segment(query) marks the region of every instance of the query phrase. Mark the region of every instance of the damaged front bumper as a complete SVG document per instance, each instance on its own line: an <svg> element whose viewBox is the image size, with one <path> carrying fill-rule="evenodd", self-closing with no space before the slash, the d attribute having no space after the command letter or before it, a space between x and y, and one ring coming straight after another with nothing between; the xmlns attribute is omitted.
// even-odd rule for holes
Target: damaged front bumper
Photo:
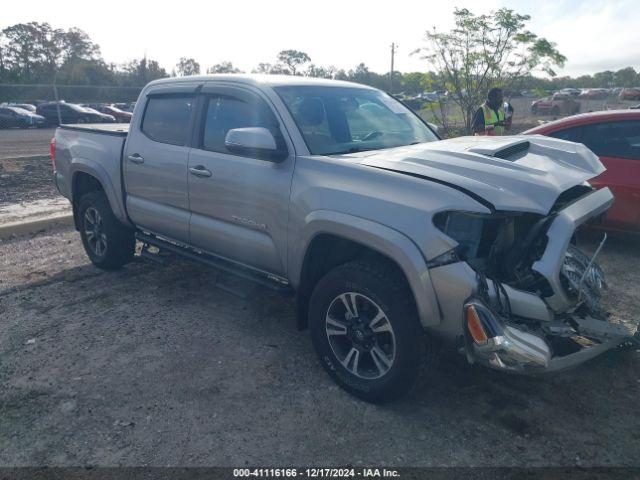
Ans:
<svg viewBox="0 0 640 480"><path fill-rule="evenodd" d="M577 254L584 255L570 244L576 229L585 222L600 215L610 207L613 201L612 193L605 188L586 195L555 214L546 232L547 240L545 250L531 268L546 280L548 288L544 295L521 290L489 280L482 289L478 274L464 261L430 269L430 275L438 296L441 313L445 320L440 328L442 333L459 335L461 310L463 304L462 315L463 347L469 361L480 363L495 369L531 374L563 370L580 364L637 336L637 326L629 327L599 319L598 290L604 282L601 271L595 262L577 258ZM576 292L576 283L586 287ZM576 282L577 275L585 282Z"/></svg>
<svg viewBox="0 0 640 480"><path fill-rule="evenodd" d="M531 331L526 331L521 325L509 324L510 320L495 314L488 305L477 299L472 299L464 305L466 323L465 340L467 357L471 363L480 363L495 369L532 374L564 370L578 365L603 353L633 338L634 332L624 326L590 318L571 318L571 326L565 325L560 338L565 339L565 352L558 352L549 341L550 335L544 335ZM573 345L567 354L567 345Z"/></svg>

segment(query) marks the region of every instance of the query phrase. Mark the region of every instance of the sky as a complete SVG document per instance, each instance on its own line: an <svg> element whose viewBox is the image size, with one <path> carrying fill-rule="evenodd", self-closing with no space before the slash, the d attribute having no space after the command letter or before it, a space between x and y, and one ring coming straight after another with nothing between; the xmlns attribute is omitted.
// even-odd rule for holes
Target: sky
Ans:
<svg viewBox="0 0 640 480"><path fill-rule="evenodd" d="M277 52L286 49L295 49L307 52L315 65L331 65L348 70L363 62L373 71L388 72L390 67L390 45L394 41L398 46L394 69L405 72L429 70L429 65L411 52L423 44L424 32L429 29L447 30L453 25L452 13L455 7L466 7L475 13L485 13L504 6L532 17L528 29L557 44L558 50L569 59L558 74L575 76L631 66L640 71L640 11L637 0L532 0L435 1L397 0L385 3L368 0L324 0L320 1L288 0L199 1L185 0L178 2L130 0L110 0L106 2L31 0L27 1L4 0L0 15L0 28L27 21L47 22L58 28L78 27L86 31L100 47L104 60L118 64L145 56L157 60L170 72L180 57L194 57L205 71L208 66L228 60L247 72L261 62L276 63Z"/></svg>

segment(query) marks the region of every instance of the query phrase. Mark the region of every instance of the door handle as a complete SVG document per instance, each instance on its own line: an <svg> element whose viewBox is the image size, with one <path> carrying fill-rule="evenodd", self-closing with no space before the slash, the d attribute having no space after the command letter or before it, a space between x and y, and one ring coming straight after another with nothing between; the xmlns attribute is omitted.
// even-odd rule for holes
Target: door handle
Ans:
<svg viewBox="0 0 640 480"><path fill-rule="evenodd" d="M210 177L212 176L212 172L201 165L199 165L195 167L189 167L189 172L193 175L201 177Z"/></svg>
<svg viewBox="0 0 640 480"><path fill-rule="evenodd" d="M140 155L141 154L135 153L127 156L128 159L131 163L140 164L144 163L144 158Z"/></svg>

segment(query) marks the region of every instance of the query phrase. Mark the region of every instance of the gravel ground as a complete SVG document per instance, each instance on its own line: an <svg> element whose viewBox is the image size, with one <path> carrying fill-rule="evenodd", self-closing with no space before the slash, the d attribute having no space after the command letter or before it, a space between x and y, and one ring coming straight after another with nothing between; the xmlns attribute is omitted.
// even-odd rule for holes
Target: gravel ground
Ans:
<svg viewBox="0 0 640 480"><path fill-rule="evenodd" d="M307 332L295 331L293 302L203 267L177 260L163 266L137 261L118 272L104 273L89 265L75 231L63 229L26 239L14 239L0 244L0 465L268 465L521 466L573 465L639 466L640 418L637 413L640 390L640 351L631 347L612 351L575 370L540 379L510 376L468 366L454 355L445 356L439 369L409 398L389 406L373 406L354 399L333 384L317 362ZM632 240L613 239L602 258L620 317L638 318L637 287L640 280L640 245Z"/></svg>
<svg viewBox="0 0 640 480"><path fill-rule="evenodd" d="M0 206L5 205L57 197L58 193L53 183L51 175L51 162L49 158L49 143L54 133L54 129L45 129L30 130L10 129L0 130Z"/></svg>

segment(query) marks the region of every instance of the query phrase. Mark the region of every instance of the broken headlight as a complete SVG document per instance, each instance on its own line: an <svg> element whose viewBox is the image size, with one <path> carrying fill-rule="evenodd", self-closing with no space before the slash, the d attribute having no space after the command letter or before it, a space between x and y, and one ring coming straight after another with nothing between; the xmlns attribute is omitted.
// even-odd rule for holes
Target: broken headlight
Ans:
<svg viewBox="0 0 640 480"><path fill-rule="evenodd" d="M475 270L495 279L509 283L531 283L530 266L544 249L544 217L536 214L520 212L499 211L489 214L459 211L443 211L434 216L434 225L446 235L458 243L453 252L447 252L450 256L455 254L459 260L464 260Z"/></svg>
<svg viewBox="0 0 640 480"><path fill-rule="evenodd" d="M484 226L485 222L491 219L491 215L469 212L448 211L439 213L434 216L434 225L446 235L454 240L459 244L456 248L456 253L461 259L472 258L477 258L482 241Z"/></svg>

